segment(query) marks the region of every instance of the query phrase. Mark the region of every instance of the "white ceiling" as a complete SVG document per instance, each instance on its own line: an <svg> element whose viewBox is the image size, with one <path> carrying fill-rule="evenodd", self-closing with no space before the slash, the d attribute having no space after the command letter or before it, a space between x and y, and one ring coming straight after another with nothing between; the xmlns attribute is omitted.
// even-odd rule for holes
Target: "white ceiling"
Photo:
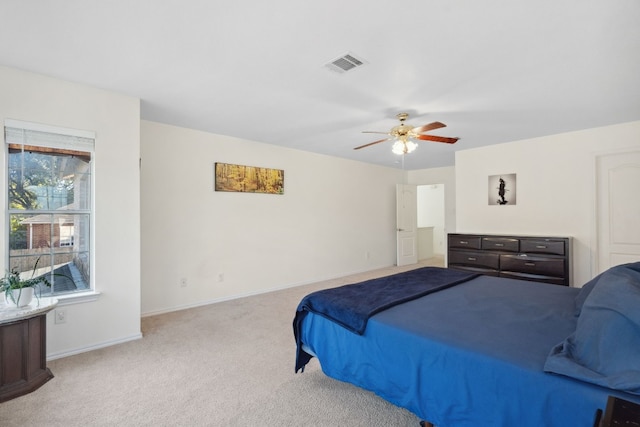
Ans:
<svg viewBox="0 0 640 427"><path fill-rule="evenodd" d="M302 1L298 0L101 0L1 0L0 5L0 64L140 97L142 119L388 166L415 169L453 165L455 150L631 121L640 120L640 0L345 0ZM387 131L398 123L394 115L403 110L412 114L407 123L416 126L439 120L448 126L431 133L462 138L453 146L425 141L401 163L387 142L357 151L352 149L385 136L362 134L362 130ZM324 65L348 52L366 61L366 65L340 75Z"/></svg>

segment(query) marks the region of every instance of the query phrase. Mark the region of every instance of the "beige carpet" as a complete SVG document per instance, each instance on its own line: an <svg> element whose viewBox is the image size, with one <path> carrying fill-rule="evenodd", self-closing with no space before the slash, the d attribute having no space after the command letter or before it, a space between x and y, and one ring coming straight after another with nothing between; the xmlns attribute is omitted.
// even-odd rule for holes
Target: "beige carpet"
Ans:
<svg viewBox="0 0 640 427"><path fill-rule="evenodd" d="M304 295L315 290L368 279L426 265L422 263L416 266L390 268L343 278L146 318L142 319L143 339L48 362L55 378L31 394L0 404L0 426L313 426L418 426L419 419L411 413L395 406L362 389L328 378L322 373L315 358L302 373L294 374L295 345L292 333L292 322L297 304Z"/></svg>

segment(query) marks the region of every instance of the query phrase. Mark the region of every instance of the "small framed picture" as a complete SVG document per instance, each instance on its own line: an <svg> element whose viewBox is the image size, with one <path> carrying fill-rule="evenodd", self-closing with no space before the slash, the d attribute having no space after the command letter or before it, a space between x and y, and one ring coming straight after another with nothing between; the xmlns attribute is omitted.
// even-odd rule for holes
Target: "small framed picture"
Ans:
<svg viewBox="0 0 640 427"><path fill-rule="evenodd" d="M516 173L511 174L493 175L488 177L488 205L516 205L517 200L516 193Z"/></svg>

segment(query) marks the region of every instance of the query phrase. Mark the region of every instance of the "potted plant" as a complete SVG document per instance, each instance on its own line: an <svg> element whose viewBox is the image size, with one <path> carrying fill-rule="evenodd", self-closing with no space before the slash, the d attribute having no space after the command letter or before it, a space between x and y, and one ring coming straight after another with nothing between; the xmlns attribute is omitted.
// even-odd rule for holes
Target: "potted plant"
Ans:
<svg viewBox="0 0 640 427"><path fill-rule="evenodd" d="M50 282L43 276L34 277L38 263L40 258L37 259L31 274L31 278L27 279L20 278L20 274L15 267L2 278L0 280L0 288L5 294L5 300L8 304L12 303L17 307L23 307L29 305L31 302L35 293L35 287L41 283L49 287L51 286ZM35 297L39 299L39 295Z"/></svg>

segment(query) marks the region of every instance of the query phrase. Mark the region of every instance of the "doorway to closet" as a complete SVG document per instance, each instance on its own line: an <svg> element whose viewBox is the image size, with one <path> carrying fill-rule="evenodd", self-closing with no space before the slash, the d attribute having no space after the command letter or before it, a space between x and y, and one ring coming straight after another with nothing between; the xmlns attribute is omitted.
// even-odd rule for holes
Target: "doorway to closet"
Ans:
<svg viewBox="0 0 640 427"><path fill-rule="evenodd" d="M437 258L442 259L442 266L444 266L444 258L446 251L445 212L445 184L417 185L417 242L418 262L428 259Z"/></svg>

